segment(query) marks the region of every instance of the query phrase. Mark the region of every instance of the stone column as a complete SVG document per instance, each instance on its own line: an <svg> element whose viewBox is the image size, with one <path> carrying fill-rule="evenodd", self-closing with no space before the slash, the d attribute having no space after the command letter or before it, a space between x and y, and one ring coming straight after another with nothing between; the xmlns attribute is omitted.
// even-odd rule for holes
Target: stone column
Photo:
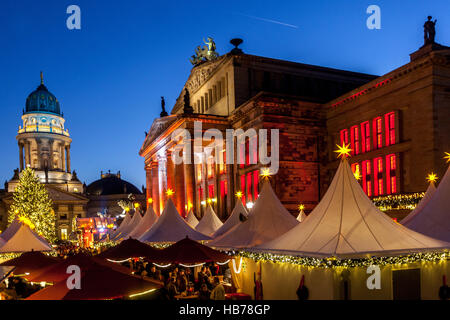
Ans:
<svg viewBox="0 0 450 320"><path fill-rule="evenodd" d="M189 210L189 202L192 206L192 210L195 212L197 209L196 193L195 170L194 158L193 145L191 148L191 154L189 155L190 163L184 163L184 177L185 197L185 201L188 206L188 212ZM192 144L192 140L188 143Z"/></svg>
<svg viewBox="0 0 450 320"><path fill-rule="evenodd" d="M20 171L24 170L24 156L23 152L24 146L22 141L20 141L19 144L19 148L20 164Z"/></svg>
<svg viewBox="0 0 450 320"><path fill-rule="evenodd" d="M149 203L149 199L153 198L152 197L152 176L151 167L151 163L145 165L146 177L146 194L147 204L146 202L147 207L152 204Z"/></svg>
<svg viewBox="0 0 450 320"><path fill-rule="evenodd" d="M71 169L70 156L70 145L69 145L65 148L67 148L67 172L70 173L71 173Z"/></svg>
<svg viewBox="0 0 450 320"><path fill-rule="evenodd" d="M185 217L187 213L185 207L188 204L185 200L185 183L184 164L182 163L180 164L174 164L174 188L175 193L174 195L174 199L173 199L178 211L182 217Z"/></svg>
<svg viewBox="0 0 450 320"><path fill-rule="evenodd" d="M60 148L62 165L61 169L65 172L67 171L66 162L66 148L64 144L61 144Z"/></svg>
<svg viewBox="0 0 450 320"><path fill-rule="evenodd" d="M159 184L159 177L158 162L156 161L152 161L151 164L151 178L152 190L153 208L155 212L155 213L160 214L160 205Z"/></svg>

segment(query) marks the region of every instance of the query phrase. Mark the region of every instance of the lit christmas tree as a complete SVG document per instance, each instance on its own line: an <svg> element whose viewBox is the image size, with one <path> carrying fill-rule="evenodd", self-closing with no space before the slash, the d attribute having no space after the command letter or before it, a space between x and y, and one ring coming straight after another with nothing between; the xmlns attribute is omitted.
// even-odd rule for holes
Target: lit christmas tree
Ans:
<svg viewBox="0 0 450 320"><path fill-rule="evenodd" d="M44 185L40 183L34 172L31 168L27 168L21 172L19 183L17 186L13 195L13 202L9 210L8 221L10 223L14 220L16 216L28 219L34 226L36 232L46 238L48 241L53 242L57 239L56 235L55 216L52 206L53 204Z"/></svg>

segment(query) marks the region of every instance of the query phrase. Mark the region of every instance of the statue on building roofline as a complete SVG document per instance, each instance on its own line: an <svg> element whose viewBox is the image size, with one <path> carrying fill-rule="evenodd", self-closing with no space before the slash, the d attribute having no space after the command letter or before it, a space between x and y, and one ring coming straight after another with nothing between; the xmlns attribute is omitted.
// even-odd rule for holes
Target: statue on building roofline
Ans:
<svg viewBox="0 0 450 320"><path fill-rule="evenodd" d="M424 44L426 45L435 43L435 39L436 33L435 26L437 22L437 20L432 21L432 16L428 16L428 20L425 22L424 27Z"/></svg>
<svg viewBox="0 0 450 320"><path fill-rule="evenodd" d="M191 55L190 62L195 66L203 62L207 61L211 61L216 59L220 56L219 55L216 51L216 45L213 39L214 38L208 37L206 41L203 38L203 42L204 42L206 46L200 47L202 46L198 46L195 50L195 55Z"/></svg>

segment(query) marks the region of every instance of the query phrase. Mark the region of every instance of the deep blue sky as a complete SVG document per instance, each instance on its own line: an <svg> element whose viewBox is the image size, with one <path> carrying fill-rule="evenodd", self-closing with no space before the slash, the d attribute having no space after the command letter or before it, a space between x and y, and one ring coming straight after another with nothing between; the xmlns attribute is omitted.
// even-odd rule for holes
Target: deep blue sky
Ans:
<svg viewBox="0 0 450 320"><path fill-rule="evenodd" d="M234 37L244 38L243 49L246 53L312 64L381 75L408 62L410 53L419 48L423 41L422 27L427 15L431 14L437 18L437 42L450 45L450 0L370 1L352 0L280 1L204 1L68 0L1 0L0 5L0 109L2 113L0 129L0 183L11 178L13 171L19 164L18 147L15 139L26 97L39 85L39 71L44 70L46 86L60 101L72 139L72 167L76 169L81 180L88 183L98 179L101 170L121 171L124 178L140 187L145 181L143 162L138 153L144 139L144 131L148 131L154 118L160 113L160 96L164 95L170 110L190 72L191 66L188 60L204 37L211 36L216 40L218 53L226 53L232 48L228 41ZM80 5L82 14L82 28L79 32L66 29L66 7L72 4ZM382 15L382 30L368 30L366 26L366 8L372 4L380 5ZM263 21L254 17L279 21L299 28Z"/></svg>

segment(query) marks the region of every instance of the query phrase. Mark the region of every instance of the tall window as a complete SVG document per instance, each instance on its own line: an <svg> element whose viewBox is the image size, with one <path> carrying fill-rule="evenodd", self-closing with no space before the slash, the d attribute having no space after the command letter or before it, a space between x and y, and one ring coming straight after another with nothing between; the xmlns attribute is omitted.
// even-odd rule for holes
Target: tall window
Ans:
<svg viewBox="0 0 450 320"><path fill-rule="evenodd" d="M68 238L68 232L67 228L62 228L61 231L61 240L67 240Z"/></svg>
<svg viewBox="0 0 450 320"><path fill-rule="evenodd" d="M375 177L374 182L374 195L376 196L380 196L384 194L384 190L383 171L383 160L381 157L379 158L374 159L374 173Z"/></svg>
<svg viewBox="0 0 450 320"><path fill-rule="evenodd" d="M357 126L353 126L351 129L351 143L352 155L358 155L360 152L360 142L359 127Z"/></svg>
<svg viewBox="0 0 450 320"><path fill-rule="evenodd" d="M346 129L342 130L341 129L340 136L341 145L345 144L343 143L347 144L349 143L348 130Z"/></svg>
<svg viewBox="0 0 450 320"><path fill-rule="evenodd" d="M249 202L253 201L252 186L252 173L250 172L248 173L247 174L247 184L246 188L247 198Z"/></svg>
<svg viewBox="0 0 450 320"><path fill-rule="evenodd" d="M382 142L383 144L382 137L383 132L382 125L382 118L380 117L373 119L374 142L374 149L378 149L382 148Z"/></svg>
<svg viewBox="0 0 450 320"><path fill-rule="evenodd" d="M246 194L245 190L246 191L245 187L246 177L245 175L241 175L240 178L240 182L242 194L243 194L241 199L242 199L244 206L246 205Z"/></svg>
<svg viewBox="0 0 450 320"><path fill-rule="evenodd" d="M396 143L396 139L395 122L395 114L396 113L392 112L385 115L385 120L386 134L385 132L386 140L386 146L393 145Z"/></svg>
<svg viewBox="0 0 450 320"><path fill-rule="evenodd" d="M392 154L387 156L386 157L386 166L387 192L389 194L396 193L397 191L397 184L396 175L397 163L396 155Z"/></svg>
<svg viewBox="0 0 450 320"><path fill-rule="evenodd" d="M372 196L372 192L371 169L371 161L367 160L369 161L363 161L362 164L362 172L363 188L364 192L370 197Z"/></svg>
<svg viewBox="0 0 450 320"><path fill-rule="evenodd" d="M370 125L368 121L365 122L361 124L362 142L362 151L363 153L368 152L371 150L370 133Z"/></svg>
<svg viewBox="0 0 450 320"><path fill-rule="evenodd" d="M208 185L208 195L210 199L216 198L215 197L214 186L215 185L212 184Z"/></svg>
<svg viewBox="0 0 450 320"><path fill-rule="evenodd" d="M255 170L254 172L253 170L253 175L254 193L254 200L256 201L257 197L258 199L259 189L259 177L260 173L259 170Z"/></svg>

